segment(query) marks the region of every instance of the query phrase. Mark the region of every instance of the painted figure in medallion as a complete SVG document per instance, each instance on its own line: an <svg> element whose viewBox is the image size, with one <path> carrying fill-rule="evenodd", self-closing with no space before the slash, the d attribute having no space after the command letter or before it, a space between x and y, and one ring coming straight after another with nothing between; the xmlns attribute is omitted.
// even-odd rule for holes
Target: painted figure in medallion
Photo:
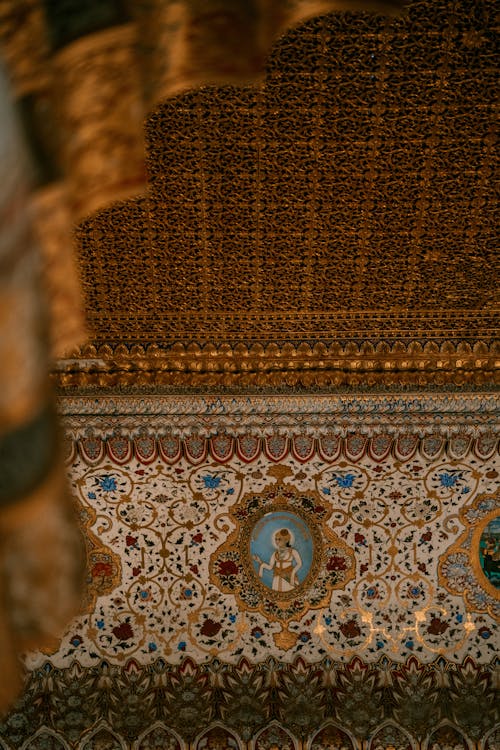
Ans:
<svg viewBox="0 0 500 750"><path fill-rule="evenodd" d="M479 543L479 558L482 571L488 580L498 589L500 588L500 516L497 516L488 523L481 536Z"/></svg>
<svg viewBox="0 0 500 750"><path fill-rule="evenodd" d="M254 555L254 560L260 565L258 574L261 579L265 570L269 570L273 572L272 589L275 591L289 591L293 589L298 585L297 572L302 566L302 560L300 554L293 546L294 538L292 533L289 528L284 527L276 531L273 536L273 542L275 550L271 556L269 563L264 562L258 555Z"/></svg>

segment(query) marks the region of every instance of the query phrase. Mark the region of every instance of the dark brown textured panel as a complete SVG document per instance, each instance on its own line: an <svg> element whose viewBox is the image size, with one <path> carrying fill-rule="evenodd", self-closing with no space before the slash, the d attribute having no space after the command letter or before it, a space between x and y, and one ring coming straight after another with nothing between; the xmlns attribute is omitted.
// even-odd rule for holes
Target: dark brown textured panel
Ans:
<svg viewBox="0 0 500 750"><path fill-rule="evenodd" d="M83 274L96 342L157 343L166 348L174 342L301 341L398 340L491 342L495 334L498 268L495 240L494 134L492 129L495 86L493 20L494 3L490 0L477 4L464 0L460 3L413 2L408 16L391 21L362 14L332 14L309 23L285 36L271 55L265 86L252 88L204 88L161 104L146 121L150 194L141 203L129 202L97 215L80 227Z"/></svg>

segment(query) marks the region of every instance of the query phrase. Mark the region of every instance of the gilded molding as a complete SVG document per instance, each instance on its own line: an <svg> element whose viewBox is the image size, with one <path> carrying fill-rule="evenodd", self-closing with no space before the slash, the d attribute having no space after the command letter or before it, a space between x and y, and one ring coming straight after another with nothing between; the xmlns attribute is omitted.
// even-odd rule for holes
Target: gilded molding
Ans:
<svg viewBox="0 0 500 750"><path fill-rule="evenodd" d="M238 385L302 385L307 386L348 385L432 385L486 385L499 383L500 350L497 342L489 345L483 342L438 345L431 342L424 344L414 341L407 345L399 342L391 346L382 341L375 347L370 341L360 345L350 343L343 347L338 344L285 344L281 347L276 344L246 346L242 344L200 345L178 343L166 350L158 346L88 345L80 348L75 357L57 361L53 372L53 379L60 387L94 385L106 386L149 385Z"/></svg>

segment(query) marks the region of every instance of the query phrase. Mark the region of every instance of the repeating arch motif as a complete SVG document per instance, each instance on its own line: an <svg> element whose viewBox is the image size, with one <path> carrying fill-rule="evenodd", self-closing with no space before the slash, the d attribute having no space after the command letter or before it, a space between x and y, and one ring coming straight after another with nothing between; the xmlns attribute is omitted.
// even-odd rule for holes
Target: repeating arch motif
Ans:
<svg viewBox="0 0 500 750"><path fill-rule="evenodd" d="M174 731L168 728L161 722L157 722L139 737L133 746L133 750L183 750L185 746L183 742Z"/></svg>
<svg viewBox="0 0 500 750"><path fill-rule="evenodd" d="M312 738L307 750L357 750L357 744L353 738L343 729L331 722L320 729Z"/></svg>
<svg viewBox="0 0 500 750"><path fill-rule="evenodd" d="M472 746L461 731L450 722L445 720L441 725L430 733L427 741L425 750L471 750Z"/></svg>
<svg viewBox="0 0 500 750"><path fill-rule="evenodd" d="M81 746L81 750L128 750L124 741L104 722L100 722L88 735L84 737Z"/></svg>
<svg viewBox="0 0 500 750"><path fill-rule="evenodd" d="M297 744L292 735L277 722L273 722L266 727L263 728L255 738L252 750L297 750Z"/></svg>
<svg viewBox="0 0 500 750"><path fill-rule="evenodd" d="M237 737L228 729L219 724L215 724L207 730L203 732L194 745L196 750L240 750L241 744Z"/></svg>
<svg viewBox="0 0 500 750"><path fill-rule="evenodd" d="M485 738L482 744L482 750L500 750L500 723L497 726L493 728Z"/></svg>
<svg viewBox="0 0 500 750"><path fill-rule="evenodd" d="M48 727L41 727L31 738L26 741L22 747L22 750L69 750L69 746L61 735ZM1 743L0 739L0 747L4 747Z"/></svg>
<svg viewBox="0 0 500 750"><path fill-rule="evenodd" d="M368 750L394 750L414 750L415 746L411 738L402 728L397 726L392 721L387 721L378 728L374 732L368 746Z"/></svg>
<svg viewBox="0 0 500 750"><path fill-rule="evenodd" d="M112 730L107 722L101 721L78 739L73 738L71 743L59 732L44 725L22 742L17 742L11 737L4 739L0 736L0 750L300 750L373 750L500 750L500 724L495 725L478 740L474 742L452 722L444 720L436 727L430 729L426 738L420 742L394 721L388 720L377 727L366 741L352 735L350 731L333 721L328 720L318 730L314 730L307 739L302 737L301 742L278 722L273 721L253 735L242 740L232 729L218 721L203 730L190 742L181 738L177 732L161 721L156 721L133 741Z"/></svg>

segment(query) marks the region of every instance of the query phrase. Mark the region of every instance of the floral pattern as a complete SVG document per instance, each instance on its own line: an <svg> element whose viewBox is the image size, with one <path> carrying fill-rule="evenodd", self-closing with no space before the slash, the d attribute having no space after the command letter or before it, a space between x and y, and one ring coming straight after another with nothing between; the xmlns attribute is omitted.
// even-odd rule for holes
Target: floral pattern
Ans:
<svg viewBox="0 0 500 750"><path fill-rule="evenodd" d="M441 453L433 460L415 456L406 464L389 455L380 462L367 455L353 464L341 458L332 463L313 459L301 462L289 456L277 464L263 451L249 464L236 456L222 464L208 458L194 465L185 457L171 464L159 459L147 464L132 456L126 465L109 462L105 455L97 465L76 454L70 469L88 551L88 583L87 612L73 622L52 659L55 666L64 667L74 658L89 667L101 658L121 661L132 656L144 664L159 655L176 664L187 654L202 664L216 653L231 663L243 656L251 660L266 658L269 654L299 656L310 660L327 653L332 658L375 658L387 651L403 660L412 652L427 661L439 653L488 660L494 651L495 621L487 611L472 612L459 594L446 587L435 589L439 559L459 539L463 526L455 520L462 511L472 523L485 512L477 498L497 492L499 477L496 455L484 462L472 453L461 459L449 459ZM306 503L301 512L307 511L344 545L341 552L333 546L324 559L324 576L348 581L326 598L321 585L317 591L320 608L309 612L293 597L282 610L280 604L248 586L236 601L244 576L237 530L258 508L264 490L281 482ZM447 581L471 581L467 558L458 549L440 569ZM276 639L284 616L288 623L289 641L278 646ZM356 566L355 579L344 579L350 565L345 549L352 549ZM31 653L27 658L28 668L36 668L44 661L44 654ZM314 602L313 588L306 595Z"/></svg>
<svg viewBox="0 0 500 750"><path fill-rule="evenodd" d="M0 740L11 750L16 750L44 726L70 748L107 742L125 748L142 741L145 748L159 741L180 749L199 740L218 723L230 731L244 748L265 729L281 727L293 743L310 741L329 721L356 744L386 727L379 736L422 743L431 729L447 718L478 743L494 724L491 684L496 632L495 612L485 606L472 606L462 593L464 587L472 592L469 548L475 531L491 511L500 481L499 459L495 442L471 435L464 450L443 435L398 433L392 418L402 419L409 401L387 401L388 414L377 412L377 438L369 431L356 438L331 434L331 414L323 400L303 400L310 432L302 430L304 415L293 400L273 400L272 425L283 425L273 440L257 428L256 421L264 422L260 404L235 398L232 413L227 400L207 399L204 417L195 412L200 404L179 397L173 413L159 415L156 401L145 399L140 408L153 410L143 418L133 411L135 401L101 403L68 420L70 477L87 546L88 574L85 612L71 622L54 653L27 653L28 684L25 696L0 725ZM236 593L244 568L237 536L270 488L279 486L312 504L300 512L309 513L325 537L331 534L342 543L327 549L323 562L325 574L338 578L350 570L350 549L355 561L355 575L332 589L320 607L306 609L288 598L287 639L276 639L282 625L279 600L269 596L267 609L261 607L260 591L238 600ZM184 424L197 421L206 433L183 430L176 414L184 409ZM224 422L224 440L218 441L215 426ZM290 405L290 414L279 413L277 403ZM355 402L345 398L344 420ZM440 403L446 419L451 419L446 399ZM165 422L176 429L167 436L161 429ZM439 400L427 397L426 408L435 408ZM368 420L367 405L354 410ZM291 427L301 423L300 435Z"/></svg>
<svg viewBox="0 0 500 750"><path fill-rule="evenodd" d="M197 665L187 656L176 667L157 657L146 666L131 658L120 665L104 660L88 668L75 661L69 668L55 669L49 660L30 674L25 693L9 715L0 721L0 747L11 749L34 747L38 750L68 748L74 750L115 750L178 750L207 746L224 736L241 748L255 750L256 740L262 748L282 740L278 747L303 745L318 750L334 747L359 750L362 742L370 750L392 745L399 750L417 746L426 747L429 735L443 747L447 737L455 737L452 746L465 737L477 746L489 735L488 750L495 748L496 701L493 687L495 664L481 665L468 658L461 664L439 657L425 665L412 655L403 663L382 657L372 664L355 657L345 662L334 662L328 657L307 665L301 656L288 664L272 657L253 665L243 658L234 666L215 658L205 665ZM445 729L434 732L445 721Z"/></svg>

